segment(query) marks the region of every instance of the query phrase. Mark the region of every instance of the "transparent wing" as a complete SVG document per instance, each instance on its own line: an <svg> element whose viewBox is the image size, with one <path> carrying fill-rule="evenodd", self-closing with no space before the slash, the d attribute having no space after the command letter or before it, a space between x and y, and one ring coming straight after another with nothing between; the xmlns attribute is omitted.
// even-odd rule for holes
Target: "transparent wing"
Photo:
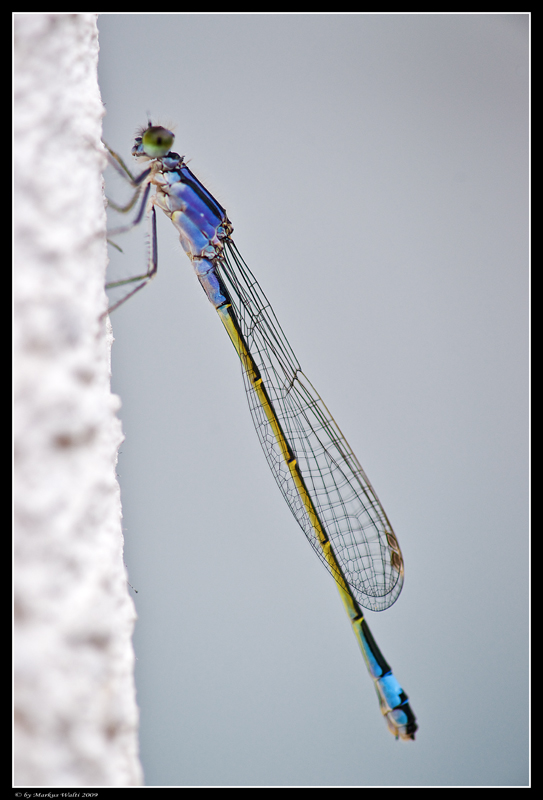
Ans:
<svg viewBox="0 0 543 800"><path fill-rule="evenodd" d="M298 465L323 527L327 533L343 573L359 603L372 611L385 610L397 600L403 584L403 560L396 537L375 492L357 459L321 398L302 371L266 297L232 241L224 241L223 257L217 271L228 289L245 342L257 366L284 433L295 455ZM245 387L254 424L269 465L288 505L321 560L333 575L333 570L326 561L290 472L253 386L244 371Z"/></svg>

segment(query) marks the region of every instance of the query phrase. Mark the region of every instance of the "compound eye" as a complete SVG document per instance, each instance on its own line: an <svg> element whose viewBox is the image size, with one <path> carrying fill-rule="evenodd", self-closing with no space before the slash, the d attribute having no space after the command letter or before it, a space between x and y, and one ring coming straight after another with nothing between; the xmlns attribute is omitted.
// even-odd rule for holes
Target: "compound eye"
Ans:
<svg viewBox="0 0 543 800"><path fill-rule="evenodd" d="M142 135L142 148L146 155L151 158L159 158L167 155L170 151L174 141L174 134L170 131L160 126L151 126L144 131Z"/></svg>

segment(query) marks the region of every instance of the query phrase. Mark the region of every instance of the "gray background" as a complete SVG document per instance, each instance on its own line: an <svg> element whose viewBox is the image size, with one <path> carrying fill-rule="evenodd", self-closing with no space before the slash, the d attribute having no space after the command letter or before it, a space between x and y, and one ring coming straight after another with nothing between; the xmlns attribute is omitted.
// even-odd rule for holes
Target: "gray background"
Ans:
<svg viewBox="0 0 543 800"><path fill-rule="evenodd" d="M409 696L421 727L415 743L396 742L388 732L335 587L282 500L253 431L237 358L166 217L159 218L159 274L155 282L114 313L113 386L121 397L125 439L120 458L127 564L139 614L135 637L143 762L148 785L221 786L513 785L527 782L527 15L100 15L100 81L105 110L104 139L128 161L134 132L147 118L176 128L176 150L191 159L190 166L228 211L238 247L262 284L307 375L320 391L376 488L399 537L406 563L405 589L395 606L383 614L367 614L373 633ZM112 278L135 274L145 266L146 234L139 230L119 240L124 256L111 249ZM106 189L116 200L129 194L113 174Z"/></svg>

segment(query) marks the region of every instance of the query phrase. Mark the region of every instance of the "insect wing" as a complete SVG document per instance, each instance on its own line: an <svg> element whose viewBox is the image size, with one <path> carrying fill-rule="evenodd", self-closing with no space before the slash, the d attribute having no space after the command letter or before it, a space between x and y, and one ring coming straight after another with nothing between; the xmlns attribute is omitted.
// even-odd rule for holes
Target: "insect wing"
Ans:
<svg viewBox="0 0 543 800"><path fill-rule="evenodd" d="M299 469L323 527L329 537L338 562L356 598L362 606L374 611L384 610L395 602L403 586L403 560L396 537L375 492L357 459L321 398L302 371L266 297L232 241L227 239L218 271L228 289L245 342L257 366L284 434L296 458ZM251 379L243 369L246 391L255 428L273 474L292 512L315 550L329 571L334 574L324 556L307 512Z"/></svg>

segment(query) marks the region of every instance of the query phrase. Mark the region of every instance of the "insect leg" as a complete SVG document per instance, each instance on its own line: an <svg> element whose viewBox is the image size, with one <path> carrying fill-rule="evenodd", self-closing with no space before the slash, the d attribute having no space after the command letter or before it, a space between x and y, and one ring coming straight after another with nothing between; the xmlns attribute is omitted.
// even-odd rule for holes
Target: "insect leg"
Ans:
<svg viewBox="0 0 543 800"><path fill-rule="evenodd" d="M103 316L105 316L115 310L127 300L146 285L156 275L158 264L157 239L156 220L156 212L153 203L150 213L151 235L151 246L149 255L148 268L146 274L135 276L131 278L106 284L106 289L109 289L140 281L139 285L137 286L124 297L108 309ZM141 210L138 221L133 224L138 224L144 211ZM150 185L147 186L146 194L147 196ZM144 208L145 204L141 206Z"/></svg>

